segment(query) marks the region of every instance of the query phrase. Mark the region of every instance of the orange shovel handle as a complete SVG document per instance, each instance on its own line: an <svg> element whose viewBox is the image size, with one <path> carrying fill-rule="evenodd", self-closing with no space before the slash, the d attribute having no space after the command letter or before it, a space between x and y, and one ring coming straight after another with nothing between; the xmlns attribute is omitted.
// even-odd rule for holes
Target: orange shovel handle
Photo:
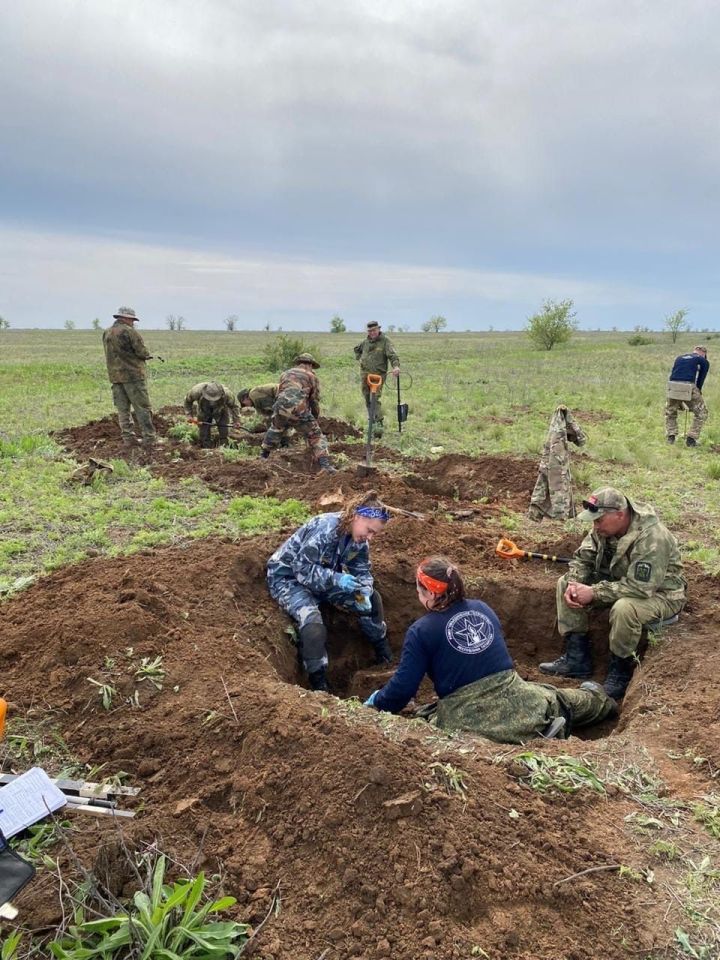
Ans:
<svg viewBox="0 0 720 960"><path fill-rule="evenodd" d="M366 381L368 385L370 390L373 394L377 392L383 381L382 376L375 374L367 374Z"/></svg>
<svg viewBox="0 0 720 960"><path fill-rule="evenodd" d="M526 557L526 552L521 549L512 541L506 538L501 538L498 543L495 551L497 555L504 559L522 559Z"/></svg>

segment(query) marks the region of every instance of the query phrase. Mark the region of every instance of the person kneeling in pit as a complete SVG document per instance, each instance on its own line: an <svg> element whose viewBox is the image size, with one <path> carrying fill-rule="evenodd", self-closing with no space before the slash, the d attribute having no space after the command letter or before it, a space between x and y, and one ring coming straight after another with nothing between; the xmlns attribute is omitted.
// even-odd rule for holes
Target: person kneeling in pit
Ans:
<svg viewBox="0 0 720 960"><path fill-rule="evenodd" d="M397 714L414 698L425 674L431 678L439 698L434 710L421 709L420 713L444 730L472 732L499 743L522 743L538 736L568 738L573 728L599 722L617 713L617 705L598 684L591 681L582 684L578 690L524 681L514 669L499 620L492 608L480 600L467 599L463 579L457 566L444 557L436 556L422 561L415 574L418 600L427 613L410 626L406 634L398 668L385 686L371 695L364 705Z"/></svg>
<svg viewBox="0 0 720 960"><path fill-rule="evenodd" d="M637 662L637 648L645 625L654 621L674 621L685 604L687 587L677 540L659 520L652 506L631 501L616 488L606 487L595 491L583 502L584 510L577 519L592 523L592 528L574 554L567 573L558 580L556 598L558 628L563 638L563 652L556 660L538 664L543 673L572 678L591 677L593 670L591 641L588 633L589 611L610 606L609 663L603 689L615 700L623 699Z"/></svg>
<svg viewBox="0 0 720 960"><path fill-rule="evenodd" d="M298 652L309 679L311 689L327 691L327 632L320 609L322 602L358 614L361 631L374 648L377 664L391 663L393 656L388 642L381 595L374 586L369 557L369 542L384 530L391 515L373 490L350 501L342 511L317 515L302 526L272 554L267 565L267 578L270 594L295 622L299 631Z"/></svg>

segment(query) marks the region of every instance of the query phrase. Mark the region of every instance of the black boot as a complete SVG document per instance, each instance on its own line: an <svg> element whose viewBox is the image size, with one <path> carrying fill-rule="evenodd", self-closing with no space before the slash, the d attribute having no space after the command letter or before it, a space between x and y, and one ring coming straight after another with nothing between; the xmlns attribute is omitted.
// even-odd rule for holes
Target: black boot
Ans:
<svg viewBox="0 0 720 960"><path fill-rule="evenodd" d="M394 655L387 639L387 637L383 637L382 640L375 642L373 646L375 653L375 661L376 665L384 665L392 663L394 659Z"/></svg>
<svg viewBox="0 0 720 960"><path fill-rule="evenodd" d="M607 695L616 702L623 698L635 668L636 661L633 656L623 658L611 653L608 665L608 672L603 687Z"/></svg>
<svg viewBox="0 0 720 960"><path fill-rule="evenodd" d="M269 458L270 454L270 450L268 449L263 448L262 450L261 448L260 458L265 460Z"/></svg>
<svg viewBox="0 0 720 960"><path fill-rule="evenodd" d="M674 444L676 439L675 435L668 435L666 438L667 443L670 444Z"/></svg>
<svg viewBox="0 0 720 960"><path fill-rule="evenodd" d="M686 438L686 446L689 447L696 447L698 446L697 441L695 438L688 436Z"/></svg>
<svg viewBox="0 0 720 960"><path fill-rule="evenodd" d="M570 633L565 637L563 653L556 660L539 664L540 671L544 673L559 676L585 679L592 675L592 661L590 641L588 634Z"/></svg>
<svg viewBox="0 0 720 960"><path fill-rule="evenodd" d="M326 667L321 667L320 669L308 674L310 689L314 691L318 691L329 692L329 688L326 675Z"/></svg>

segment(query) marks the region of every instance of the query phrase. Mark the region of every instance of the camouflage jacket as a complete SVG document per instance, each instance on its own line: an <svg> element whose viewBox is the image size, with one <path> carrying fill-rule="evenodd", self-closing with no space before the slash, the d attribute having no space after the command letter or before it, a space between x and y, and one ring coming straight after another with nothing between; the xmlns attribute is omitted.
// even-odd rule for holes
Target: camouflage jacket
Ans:
<svg viewBox="0 0 720 960"><path fill-rule="evenodd" d="M586 436L568 409L562 405L557 407L551 419L548 433L540 460L538 477L531 498L531 505L529 513L531 519L539 520L546 516L553 519L565 519L575 516L575 511L570 468L570 459L569 442L581 447L586 441Z"/></svg>
<svg viewBox="0 0 720 960"><path fill-rule="evenodd" d="M592 586L597 601L612 604L622 597L643 599L661 594L670 601L685 598L687 582L683 574L682 562L676 539L658 519L653 508L649 505L630 503L632 514L630 527L622 538L603 538L592 529L576 551L569 566L569 578Z"/></svg>
<svg viewBox="0 0 720 960"><path fill-rule="evenodd" d="M320 388L318 378L314 372L300 367L294 367L285 371L281 375L277 390L277 398L273 409L287 416L299 417L308 412L315 417L319 417Z"/></svg>
<svg viewBox="0 0 720 960"><path fill-rule="evenodd" d="M185 411L188 416L193 416L196 403L200 409L200 400L205 405L209 406L212 410L223 409L227 409L231 415L234 422L238 421L240 412L239 405L236 398L226 386L221 384L224 394L218 401L212 403L206 399L202 399L202 391L207 386L207 382L202 382L195 385L187 394L184 401L184 407Z"/></svg>
<svg viewBox="0 0 720 960"><path fill-rule="evenodd" d="M338 531L340 512L323 514L314 517L301 527L272 554L267 565L267 577L270 581L278 579L294 579L315 595L328 592L333 586L334 574L346 572L351 574L372 590L373 582L370 564L368 543L354 543L349 535Z"/></svg>
<svg viewBox="0 0 720 960"><path fill-rule="evenodd" d="M263 384L250 390L249 394L249 398L255 410L259 413L266 415L270 414L277 398L278 392L278 384Z"/></svg>
<svg viewBox="0 0 720 960"><path fill-rule="evenodd" d="M141 336L134 328L117 319L114 324L103 331L103 343L106 360L108 376L111 383L122 383L134 381L146 379L145 361L151 358L151 354L147 350Z"/></svg>
<svg viewBox="0 0 720 960"><path fill-rule="evenodd" d="M360 361L361 372L386 375L389 365L393 368L400 366L399 358L391 342L382 332L374 341L367 337L353 349L356 359Z"/></svg>

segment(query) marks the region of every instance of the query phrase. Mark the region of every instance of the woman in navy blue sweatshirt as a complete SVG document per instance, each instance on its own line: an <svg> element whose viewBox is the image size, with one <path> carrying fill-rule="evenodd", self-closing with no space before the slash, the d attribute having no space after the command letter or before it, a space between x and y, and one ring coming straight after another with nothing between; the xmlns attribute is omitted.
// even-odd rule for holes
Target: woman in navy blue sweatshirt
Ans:
<svg viewBox="0 0 720 960"><path fill-rule="evenodd" d="M371 695L364 705L394 713L400 712L416 694L424 675L430 676L439 699L434 720L442 729L470 731L502 743L521 743L537 736L569 736L572 727L596 723L617 712L617 704L605 694L601 685L588 680L578 689L559 689L550 685L524 681L516 672L506 645L501 625L494 611L481 600L466 599L464 582L457 566L443 557L431 557L421 562L415 574L418 599L426 614L410 626L406 634L398 668L385 686Z"/></svg>

